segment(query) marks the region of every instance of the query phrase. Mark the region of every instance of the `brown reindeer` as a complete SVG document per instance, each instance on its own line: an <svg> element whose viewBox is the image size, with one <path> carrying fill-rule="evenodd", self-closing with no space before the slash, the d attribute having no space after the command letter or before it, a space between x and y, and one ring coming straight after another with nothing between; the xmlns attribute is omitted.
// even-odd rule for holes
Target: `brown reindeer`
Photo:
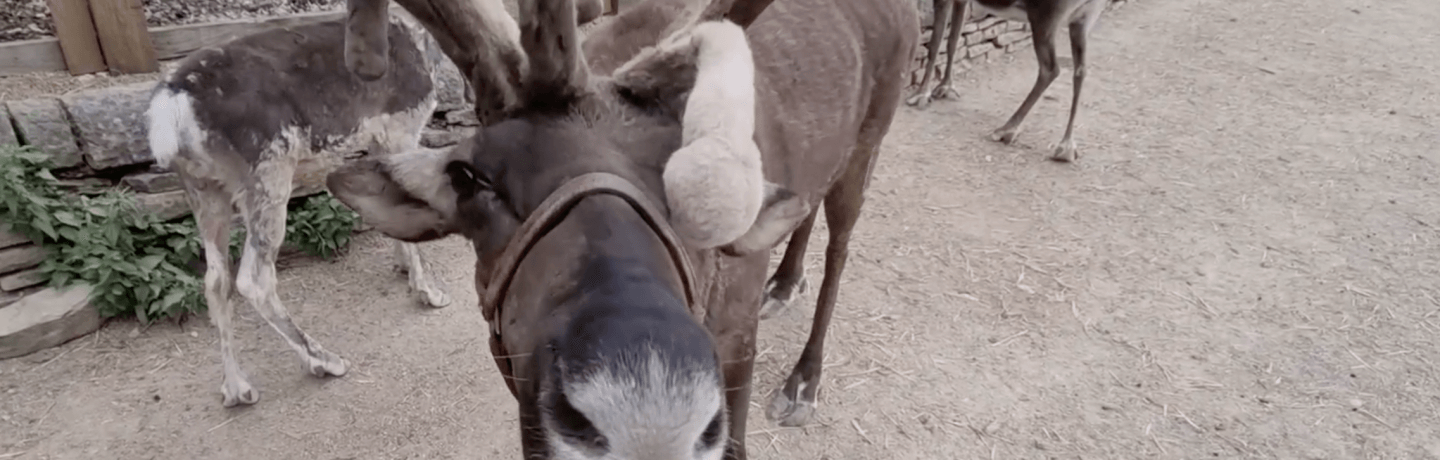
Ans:
<svg viewBox="0 0 1440 460"><path fill-rule="evenodd" d="M519 406L524 458L705 459L746 457L744 441L767 252L823 206L832 233L811 337L786 384L773 398L771 415L788 426L812 419L820 380L823 341L835 306L848 246L877 154L903 92L905 71L918 39L918 14L906 0L649 0L626 10L579 39L571 0L522 1L518 45L497 32L506 18L492 5L465 0L395 0L426 24L477 84L477 107L486 126L448 152L421 151L349 164L329 176L331 192L389 236L418 243L457 233L471 240L477 255L475 277L496 363ZM351 64L383 62L378 26L354 11L384 7L385 0L354 0L347 47L375 55L352 55ZM388 73L402 66L391 60Z"/></svg>
<svg viewBox="0 0 1440 460"><path fill-rule="evenodd" d="M962 27L969 16L972 6L992 15L1015 21L1028 21L1033 31L1033 45L1039 65L1038 75L1034 85L1023 102L1002 127L995 130L989 137L994 141L1010 144L1016 139L1026 116L1047 88L1060 73L1056 54L1057 36L1062 26L1068 26L1074 64L1071 108L1063 137L1050 156L1055 161L1070 162L1078 159L1079 152L1072 137L1073 129L1079 108L1081 90L1085 74L1085 54L1088 34L1097 22L1109 0L935 0L934 24L925 62L925 73L919 88L906 103L924 106L933 98L943 98L956 91L951 86L952 66ZM946 45L947 59L941 81L932 91L929 87L929 82L934 71L941 38L944 34L947 18L950 24Z"/></svg>

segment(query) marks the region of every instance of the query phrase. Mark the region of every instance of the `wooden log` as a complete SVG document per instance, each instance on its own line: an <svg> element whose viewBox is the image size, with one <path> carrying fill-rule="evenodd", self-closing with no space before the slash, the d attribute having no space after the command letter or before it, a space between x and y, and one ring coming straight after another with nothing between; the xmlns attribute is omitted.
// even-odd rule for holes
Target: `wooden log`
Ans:
<svg viewBox="0 0 1440 460"><path fill-rule="evenodd" d="M157 61L181 58L202 47L218 45L238 37L274 28L293 26L323 21L343 19L347 13L343 11L332 11L230 21L159 27L147 30L148 43ZM67 66L59 40L52 38L39 39L6 43L0 43L0 76L66 70ZM92 13L117 2L127 2L135 0L93 0ZM104 47L111 42L102 34L96 34L101 43L102 55L109 59L109 53L115 51ZM397 5L391 5L392 13L402 8ZM95 21L97 29L103 21ZM144 24L142 15L140 25ZM102 17L97 14L93 18Z"/></svg>
<svg viewBox="0 0 1440 460"><path fill-rule="evenodd" d="M5 43L0 43L0 76L15 75L42 72L63 71L67 67L59 40L52 38L37 39Z"/></svg>
<svg viewBox="0 0 1440 460"><path fill-rule="evenodd" d="M48 0L56 32L66 66L72 75L88 74L105 70L106 66L91 13L88 0Z"/></svg>
<svg viewBox="0 0 1440 460"><path fill-rule="evenodd" d="M181 58L201 48L222 44L236 38L265 30L344 18L347 13L341 11L335 12L311 13L231 21L159 27L150 30L157 58L163 60Z"/></svg>
<svg viewBox="0 0 1440 460"><path fill-rule="evenodd" d="M158 72L159 64L147 25L141 0L91 0L90 6L103 53L108 66L113 73L126 74Z"/></svg>

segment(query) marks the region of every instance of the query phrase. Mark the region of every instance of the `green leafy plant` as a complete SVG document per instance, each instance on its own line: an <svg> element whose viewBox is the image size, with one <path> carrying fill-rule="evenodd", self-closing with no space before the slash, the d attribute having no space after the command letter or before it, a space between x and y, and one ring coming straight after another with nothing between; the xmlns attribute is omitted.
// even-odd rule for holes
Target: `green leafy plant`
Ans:
<svg viewBox="0 0 1440 460"><path fill-rule="evenodd" d="M81 281L93 287L92 302L104 317L132 314L144 323L204 309L200 276L186 268L204 256L193 215L175 222L163 222L137 206L130 193L114 188L92 196L68 192L50 172L50 156L28 147L0 147L0 223L8 224L11 230L30 238L49 253L39 270L50 286L62 288ZM329 259L348 246L359 216L326 193L292 203L287 217L287 242L310 254ZM237 228L230 237L231 257L239 257L245 233Z"/></svg>
<svg viewBox="0 0 1440 460"><path fill-rule="evenodd" d="M334 256L347 247L360 220L358 215L328 193L323 193L300 200L298 204L292 203L287 214L287 230L286 243L297 247L309 254L328 259Z"/></svg>
<svg viewBox="0 0 1440 460"><path fill-rule="evenodd" d="M80 281L93 286L92 301L102 316L110 317L130 313L145 322L201 308L200 279L184 267L198 254L198 247L186 237L185 223L161 223L152 214L140 211L132 197L116 190L108 190L94 197L66 192L49 172L50 156L29 148L0 148L0 218L14 231L30 238L49 253L39 270L50 286L63 288Z"/></svg>

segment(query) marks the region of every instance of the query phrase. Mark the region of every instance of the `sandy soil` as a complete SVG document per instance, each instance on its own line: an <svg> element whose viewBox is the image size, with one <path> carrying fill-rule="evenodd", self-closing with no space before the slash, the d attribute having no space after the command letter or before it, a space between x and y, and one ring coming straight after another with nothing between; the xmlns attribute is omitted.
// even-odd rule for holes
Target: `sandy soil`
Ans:
<svg viewBox="0 0 1440 460"><path fill-rule="evenodd" d="M1079 138L1086 155L1075 166L1047 162L1045 147L1059 138L1069 97L1068 72L1037 107L1018 146L1001 146L982 139L1016 107L1034 79L1035 64L1027 54L972 70L957 84L966 95L920 111L902 108L885 148L857 234L830 341L819 425L784 430L765 420L761 405L796 359L808 327L814 289L805 306L763 323L749 442L757 459L862 459L1105 458L1440 459L1440 287L1440 212L1437 203L1440 48L1416 46L1440 20L1430 0L1362 0L1321 6L1307 1L1142 1L1107 16L1094 37ZM371 233L337 263L301 260L282 272L281 293L303 328L354 363L351 375L320 381L302 372L292 351L250 311L241 320L242 360L263 396L260 405L232 411L220 408L217 338L207 322L158 326L137 334L133 323L113 322L93 336L0 366L0 459L108 458L191 459L517 458L515 408L491 362L470 279L471 256L463 241L449 240L425 247L458 300L447 310L425 310L407 297L403 279L390 271L390 245ZM818 230L809 272L817 273L823 238Z"/></svg>

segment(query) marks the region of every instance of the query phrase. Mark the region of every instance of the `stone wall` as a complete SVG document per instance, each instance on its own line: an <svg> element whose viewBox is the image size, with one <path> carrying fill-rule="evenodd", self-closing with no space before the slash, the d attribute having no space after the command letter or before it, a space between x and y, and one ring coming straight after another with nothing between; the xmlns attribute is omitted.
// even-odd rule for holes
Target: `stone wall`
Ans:
<svg viewBox="0 0 1440 460"><path fill-rule="evenodd" d="M969 19L962 27L962 34L957 44L955 56L949 57L954 61L952 73L959 75L981 62L989 62L1003 55L1021 50L1029 50L1032 44L1030 27L1027 22L1006 20L976 12L973 8ZM934 13L934 0L914 0L920 13L922 35L920 43L916 50L911 72L910 86L918 85L923 77L926 56L933 31ZM931 85L935 84L942 75L946 56L946 37L941 37L936 62L936 73L932 76ZM1132 0L1110 0L1107 11L1118 8ZM1063 33L1058 46L1068 49L1068 33Z"/></svg>

